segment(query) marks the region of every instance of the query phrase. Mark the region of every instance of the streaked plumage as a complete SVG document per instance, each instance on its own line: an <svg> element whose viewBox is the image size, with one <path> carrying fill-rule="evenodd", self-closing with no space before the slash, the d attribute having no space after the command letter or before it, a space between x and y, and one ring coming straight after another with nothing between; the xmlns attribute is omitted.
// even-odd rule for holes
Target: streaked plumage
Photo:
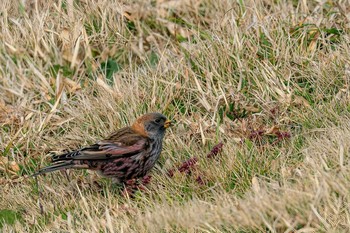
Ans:
<svg viewBox="0 0 350 233"><path fill-rule="evenodd" d="M166 128L170 126L171 121L167 120L165 116L159 113L149 113L138 118L132 126L122 128L107 138L92 145L84 148L60 155L56 155L52 157L52 165L42 169L32 175L35 176L62 169L88 169L95 170L103 176L113 178L114 181L123 183L129 180L145 176L154 166L160 155L162 148L162 143Z"/></svg>

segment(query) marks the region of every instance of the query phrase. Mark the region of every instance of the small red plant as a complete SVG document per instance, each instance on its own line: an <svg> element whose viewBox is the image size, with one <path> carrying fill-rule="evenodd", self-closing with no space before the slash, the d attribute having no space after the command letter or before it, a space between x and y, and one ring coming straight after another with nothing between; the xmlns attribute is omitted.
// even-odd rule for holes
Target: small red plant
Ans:
<svg viewBox="0 0 350 233"><path fill-rule="evenodd" d="M198 161L198 158L197 157L193 157L189 159L182 163L182 164L178 169L179 172L189 174L191 173L191 171L194 167Z"/></svg>
<svg viewBox="0 0 350 233"><path fill-rule="evenodd" d="M198 175L197 179L196 177L196 182L201 185L205 185L206 182L203 180L202 176Z"/></svg>
<svg viewBox="0 0 350 233"><path fill-rule="evenodd" d="M191 174L193 169L195 169L195 165L197 164L198 160L198 158L196 157L192 157L182 163L179 167L170 169L167 170L167 174L169 177L173 177L176 170L182 173L189 175ZM210 152L208 153L206 157L210 159L214 158L215 157L221 152L224 145L222 142L220 142L212 148ZM195 180L198 184L204 185L205 183L204 179L203 179L199 174Z"/></svg>
<svg viewBox="0 0 350 233"><path fill-rule="evenodd" d="M167 174L169 177L173 177L174 175L174 171L175 173L174 169L169 169L167 170Z"/></svg>
<svg viewBox="0 0 350 233"><path fill-rule="evenodd" d="M194 167L198 161L198 159L197 157L193 157L185 161L176 169L170 169L167 171L167 175L170 177L173 177L175 172L175 170L178 170L180 173L191 174L191 170L195 168Z"/></svg>
<svg viewBox="0 0 350 233"><path fill-rule="evenodd" d="M141 183L143 184L141 185L146 185L150 183L151 181L152 176L151 175L147 175L143 177Z"/></svg>
<svg viewBox="0 0 350 233"><path fill-rule="evenodd" d="M282 140L286 138L290 138L291 136L292 135L288 132L278 131L280 132L276 132L276 136L277 136L279 140Z"/></svg>
<svg viewBox="0 0 350 233"><path fill-rule="evenodd" d="M279 131L274 134L277 136L277 139L272 143L273 145L279 142L280 141L281 141L288 138L288 139L291 138L291 134L288 132Z"/></svg>
<svg viewBox="0 0 350 233"><path fill-rule="evenodd" d="M258 140L256 139L261 139L263 135L264 135L266 131L264 130L255 130L251 132L248 137L250 138L248 139L253 139Z"/></svg>
<svg viewBox="0 0 350 233"><path fill-rule="evenodd" d="M219 143L213 147L211 151L207 154L207 158L213 158L222 151L222 149L224 145L221 141L220 143Z"/></svg>

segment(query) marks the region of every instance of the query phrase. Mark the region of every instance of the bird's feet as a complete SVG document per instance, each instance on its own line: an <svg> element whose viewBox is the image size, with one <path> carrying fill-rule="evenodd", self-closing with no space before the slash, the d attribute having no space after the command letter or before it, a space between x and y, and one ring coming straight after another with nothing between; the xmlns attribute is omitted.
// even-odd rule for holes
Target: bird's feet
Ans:
<svg viewBox="0 0 350 233"><path fill-rule="evenodd" d="M150 175L146 175L140 179L133 179L127 180L124 184L124 188L122 192L122 195L126 197L133 197L136 191L138 190L142 191L146 191L147 189L146 185L150 183L151 179L151 177Z"/></svg>

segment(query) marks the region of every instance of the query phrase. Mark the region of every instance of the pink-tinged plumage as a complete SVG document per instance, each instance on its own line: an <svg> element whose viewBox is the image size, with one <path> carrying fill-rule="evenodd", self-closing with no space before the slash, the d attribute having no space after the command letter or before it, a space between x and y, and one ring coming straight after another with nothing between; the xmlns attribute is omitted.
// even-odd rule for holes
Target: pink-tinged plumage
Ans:
<svg viewBox="0 0 350 233"><path fill-rule="evenodd" d="M38 171L33 176L39 175L58 170L67 169L86 169L95 170L103 176L112 178L116 182L124 183L128 180L143 177L152 169L159 157L162 149L162 143L166 128L170 126L171 121L167 120L165 116L159 113L149 113L140 117L129 127L125 127L118 130L107 138L87 147L67 153L53 156L52 159L53 164Z"/></svg>

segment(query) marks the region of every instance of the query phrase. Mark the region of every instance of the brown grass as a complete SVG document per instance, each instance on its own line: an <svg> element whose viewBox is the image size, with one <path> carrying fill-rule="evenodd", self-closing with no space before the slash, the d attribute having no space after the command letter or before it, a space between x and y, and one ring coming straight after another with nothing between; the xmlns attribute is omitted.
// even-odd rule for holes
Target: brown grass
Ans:
<svg viewBox="0 0 350 233"><path fill-rule="evenodd" d="M115 1L107 0L11 1L0 1L0 153L0 229L4 232L67 232L324 232L348 232L350 227L350 187L349 150L350 146L349 91L350 68L349 1L236 1L190 0L168 1ZM132 199L119 195L120 189L91 172L73 171L59 172L39 177L38 182L23 177L48 163L49 153L72 149L95 142L120 127L130 124L138 115L158 110L177 122L167 134L162 157L152 173L152 179L146 191L138 191ZM197 157L198 161L191 172L178 172L175 168L191 157ZM219 141L224 143L222 152L213 158L206 158L209 152ZM169 169L175 169L172 178L166 174Z"/></svg>

